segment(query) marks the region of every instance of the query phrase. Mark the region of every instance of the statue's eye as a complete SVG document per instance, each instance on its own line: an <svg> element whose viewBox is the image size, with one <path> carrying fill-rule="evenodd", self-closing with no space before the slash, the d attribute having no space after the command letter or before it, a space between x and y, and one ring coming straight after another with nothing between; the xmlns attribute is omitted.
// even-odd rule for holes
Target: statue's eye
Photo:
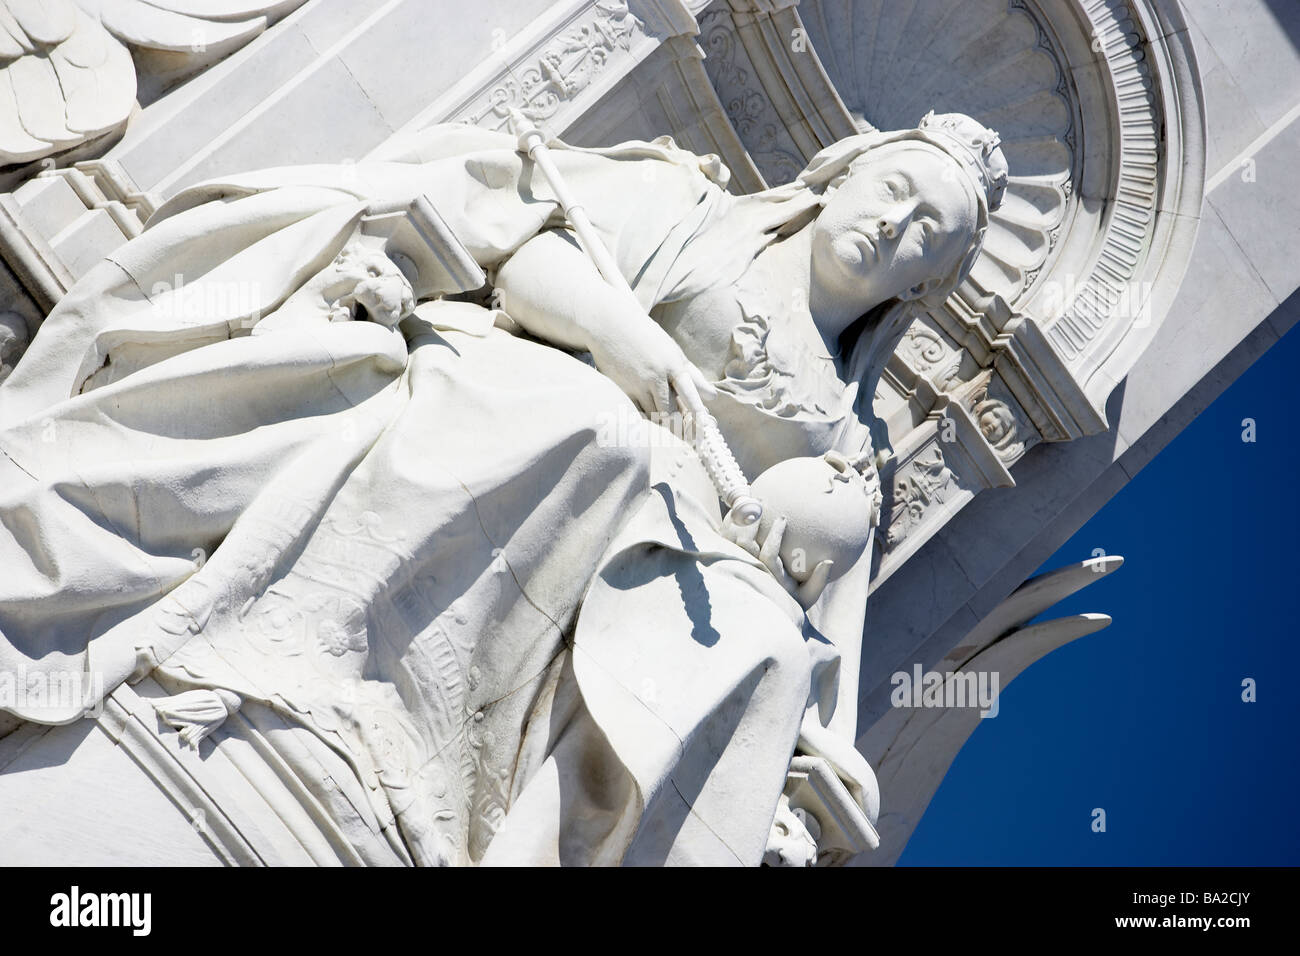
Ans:
<svg viewBox="0 0 1300 956"><path fill-rule="evenodd" d="M904 185L896 178L885 178L880 181L879 191L882 197L887 200L893 202L898 202L906 198L907 193Z"/></svg>

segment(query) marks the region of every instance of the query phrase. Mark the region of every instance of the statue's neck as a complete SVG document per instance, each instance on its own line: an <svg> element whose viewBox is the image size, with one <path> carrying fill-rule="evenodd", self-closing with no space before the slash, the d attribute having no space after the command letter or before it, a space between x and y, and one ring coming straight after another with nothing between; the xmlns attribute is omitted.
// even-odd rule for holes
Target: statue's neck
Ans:
<svg viewBox="0 0 1300 956"><path fill-rule="evenodd" d="M785 296L799 290L829 353L836 355L841 334L866 311L860 303L852 302L827 292L824 285L815 281L815 268L812 258L812 229L807 227L767 247L757 260L766 275L766 281L772 285L789 283L791 292L781 289L771 290Z"/></svg>

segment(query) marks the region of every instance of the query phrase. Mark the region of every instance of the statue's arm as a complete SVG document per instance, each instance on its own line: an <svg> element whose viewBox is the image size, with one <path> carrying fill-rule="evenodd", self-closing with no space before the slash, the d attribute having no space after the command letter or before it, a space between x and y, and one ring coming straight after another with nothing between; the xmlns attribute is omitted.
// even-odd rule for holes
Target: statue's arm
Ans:
<svg viewBox="0 0 1300 956"><path fill-rule="evenodd" d="M635 297L607 283L571 235L559 229L543 232L522 245L499 269L495 281L501 308L529 333L560 347L590 351L598 369L615 383L645 411L667 414L678 409L676 399L700 409L698 393L711 388L704 376L692 365L672 338L651 318Z"/></svg>
<svg viewBox="0 0 1300 956"><path fill-rule="evenodd" d="M605 281L578 245L576 239L567 230L546 230L525 243L498 269L495 281L500 306L520 325L532 334L552 344L571 349L591 351L616 335L619 326L634 323L640 305Z"/></svg>

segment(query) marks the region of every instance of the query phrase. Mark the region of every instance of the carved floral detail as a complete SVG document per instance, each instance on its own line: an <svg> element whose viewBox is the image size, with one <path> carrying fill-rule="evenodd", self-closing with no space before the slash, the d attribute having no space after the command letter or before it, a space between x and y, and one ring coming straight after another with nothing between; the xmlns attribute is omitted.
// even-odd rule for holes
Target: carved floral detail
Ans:
<svg viewBox="0 0 1300 956"><path fill-rule="evenodd" d="M905 472L895 479L893 500L894 512L887 536L887 541L890 546L896 545L916 526L920 523L932 503L943 503L954 475L946 463L940 448L932 447L928 458L919 455L905 466Z"/></svg>
<svg viewBox="0 0 1300 956"><path fill-rule="evenodd" d="M607 64L615 50L630 51L634 38L644 33L644 24L629 9L625 0L599 0L594 6L592 19L555 38L527 65L512 71L508 78L490 91L486 108L467 118L471 123L479 124L490 116L504 118L510 108L517 108L535 122L554 116L564 102L571 100L588 87Z"/></svg>

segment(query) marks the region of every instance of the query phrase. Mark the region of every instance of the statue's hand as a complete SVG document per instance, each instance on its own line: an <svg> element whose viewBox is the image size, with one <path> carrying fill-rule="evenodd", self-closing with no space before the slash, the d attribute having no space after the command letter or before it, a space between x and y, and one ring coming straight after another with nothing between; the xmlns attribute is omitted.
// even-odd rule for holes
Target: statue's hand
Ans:
<svg viewBox="0 0 1300 956"><path fill-rule="evenodd" d="M642 314L638 320L618 323L611 334L601 336L591 343L591 352L597 368L615 383L646 413L666 416L677 410L692 417L708 414L701 395L713 393L713 387L672 338L650 317Z"/></svg>
<svg viewBox="0 0 1300 956"><path fill-rule="evenodd" d="M724 518L721 531L723 536L758 558L777 580L800 604L806 611L814 605L826 587L834 562L830 560L822 560L811 571L805 581L801 582L792 577L784 566L780 553L788 522L785 516L778 516L772 522L765 535L760 534L761 523L745 524L737 519L732 509Z"/></svg>

